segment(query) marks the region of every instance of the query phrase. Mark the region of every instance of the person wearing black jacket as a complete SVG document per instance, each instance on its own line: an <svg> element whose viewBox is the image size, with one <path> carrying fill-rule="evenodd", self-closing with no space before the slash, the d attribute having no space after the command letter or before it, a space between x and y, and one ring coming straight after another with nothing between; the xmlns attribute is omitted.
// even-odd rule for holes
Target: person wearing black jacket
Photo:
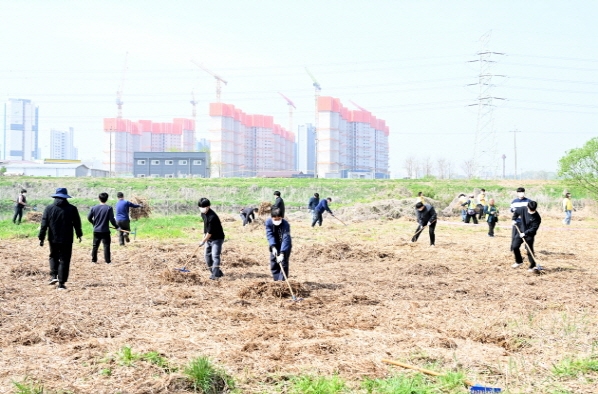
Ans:
<svg viewBox="0 0 598 394"><path fill-rule="evenodd" d="M43 214L38 238L40 241L40 246L43 246L47 234L50 252L49 259L51 278L49 284L52 285L58 283L58 290L65 290L69 274L70 264L72 254L73 234L74 232L80 243L83 235L80 216L77 208L69 203L67 199L72 197L69 196L66 188L58 188L52 196L54 199L54 203L46 207Z"/></svg>
<svg viewBox="0 0 598 394"><path fill-rule="evenodd" d="M114 215L113 208L106 204L109 196L107 193L103 192L98 197L100 204L92 207L87 217L88 221L93 225L93 243L91 255L92 259L92 263L97 263L97 255L100 243L104 244L103 245L105 264L111 264L111 236L109 224L111 224L117 231L121 231L117 224Z"/></svg>
<svg viewBox="0 0 598 394"><path fill-rule="evenodd" d="M247 208L241 209L239 213L241 218L243 222L243 226L248 225L246 224L252 223L253 220L255 220L255 213L259 212L258 211L258 208L248 207Z"/></svg>
<svg viewBox="0 0 598 394"><path fill-rule="evenodd" d="M204 225L204 236L200 244L200 247L205 245L205 251L204 255L207 266L211 273L210 280L216 280L224 275L220 268L221 264L221 252L225 236L221 222L218 216L211 208L210 200L202 197L198 202L198 206L200 209L201 215Z"/></svg>
<svg viewBox="0 0 598 394"><path fill-rule="evenodd" d="M24 210L27 204L26 197L25 193L26 195L27 191L25 189L21 189L19 197L17 199L15 206L15 212L13 218L13 223L16 224L20 224L22 219L23 213Z"/></svg>
<svg viewBox="0 0 598 394"><path fill-rule="evenodd" d="M430 246L435 246L435 230L437 218L437 215L433 206L429 204L424 204L419 202L415 205L418 227L415 234L412 238L411 242L415 242L418 240L419 236L425 227L429 225Z"/></svg>
<svg viewBox="0 0 598 394"><path fill-rule="evenodd" d="M308 211L312 212L313 211L314 211L316 207L319 203L320 202L319 193L314 193L313 197L310 198L308 204Z"/></svg>
<svg viewBox="0 0 598 394"><path fill-rule="evenodd" d="M275 191L273 195L276 196L275 201L271 208L272 210L277 209L278 209L282 217L284 218L285 214L285 207L284 200L280 197L281 193L279 191Z"/></svg>
<svg viewBox="0 0 598 394"><path fill-rule="evenodd" d="M515 261L511 268L517 268L522 265L523 259L520 251L520 247L525 241L528 259L530 263L528 271L532 272L538 268L533 257L534 249L534 239L541 223L541 215L536 211L537 207L537 202L531 200L524 206L512 208L513 212L512 223L514 227L514 231L512 236L511 251L514 253Z"/></svg>

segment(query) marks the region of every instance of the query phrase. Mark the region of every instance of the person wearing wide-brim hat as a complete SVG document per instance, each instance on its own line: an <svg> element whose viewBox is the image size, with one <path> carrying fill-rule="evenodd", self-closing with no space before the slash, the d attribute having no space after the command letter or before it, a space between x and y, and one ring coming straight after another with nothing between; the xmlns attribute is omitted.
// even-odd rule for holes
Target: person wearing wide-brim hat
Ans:
<svg viewBox="0 0 598 394"><path fill-rule="evenodd" d="M57 289L62 290L66 289L65 284L68 280L72 250L73 238L74 232L80 243L83 235L80 216L77 208L69 203L67 199L70 197L66 188L57 188L55 193L50 196L54 198L54 203L46 207L43 214L38 238L42 247L43 247L47 232L50 252L49 259L51 278L49 284L52 285L57 284Z"/></svg>

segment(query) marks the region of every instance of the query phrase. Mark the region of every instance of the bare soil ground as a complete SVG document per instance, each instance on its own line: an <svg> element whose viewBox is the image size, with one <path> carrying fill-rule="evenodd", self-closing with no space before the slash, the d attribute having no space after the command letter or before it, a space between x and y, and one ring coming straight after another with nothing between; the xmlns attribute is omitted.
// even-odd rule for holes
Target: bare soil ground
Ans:
<svg viewBox="0 0 598 394"><path fill-rule="evenodd" d="M487 224L465 225L452 219L438 223L436 248L429 247L427 231L416 244L408 242L416 227L409 219L350 222L347 227L327 216L323 228L310 228L306 214L291 215L294 248L291 258L291 283L303 302L291 302L286 284L271 282L263 226L257 222L242 229L240 221L224 223L228 239L223 248L223 279L210 282L201 253L191 258L197 244L182 241L158 242L144 240L142 235L125 247L120 247L113 236L113 264L90 264L90 237L75 246L67 292L48 286L47 247L40 248L36 239L0 241L0 363L0 392L12 392L12 381L21 381L27 376L42 382L47 389L87 393L151 393L192 391L182 381L180 372L168 373L148 363L139 362L133 367L120 366L108 358L127 344L136 352L158 351L176 365L183 365L195 357L206 354L236 378L242 392L269 392L273 383L289 375L310 372L325 375L336 373L353 383L364 377L384 377L392 369L379 361L386 357L422 366L433 364L440 370L465 370L471 380L514 392L545 393L558 386L576 392L598 392L598 380L566 379L559 381L552 373L552 366L567 357L589 357L598 342L598 278L595 222L576 220L569 228L562 225L559 218L545 218L536 242L536 255L545 269L541 275L511 268L510 227L498 228L496 238L487 237ZM189 274L174 271L188 263ZM99 372L111 367L111 377Z"/></svg>

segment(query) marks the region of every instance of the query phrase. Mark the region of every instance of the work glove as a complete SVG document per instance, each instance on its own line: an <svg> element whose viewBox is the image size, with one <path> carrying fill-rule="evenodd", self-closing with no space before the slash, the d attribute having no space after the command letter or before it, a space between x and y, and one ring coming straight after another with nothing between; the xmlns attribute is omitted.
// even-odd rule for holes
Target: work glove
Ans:
<svg viewBox="0 0 598 394"><path fill-rule="evenodd" d="M272 255L275 257L277 257L278 253L278 249L277 251L276 247L272 247L271 250Z"/></svg>
<svg viewBox="0 0 598 394"><path fill-rule="evenodd" d="M281 254L276 257L276 261L279 263L282 263L284 259L284 254Z"/></svg>
<svg viewBox="0 0 598 394"><path fill-rule="evenodd" d="M512 222L513 227L514 226L518 225L517 224L517 223L514 219Z"/></svg>
<svg viewBox="0 0 598 394"><path fill-rule="evenodd" d="M44 239L40 239L39 245L42 247L44 246Z"/></svg>
<svg viewBox="0 0 598 394"><path fill-rule="evenodd" d="M431 225L432 223L433 222L428 222L428 225Z"/></svg>
<svg viewBox="0 0 598 394"><path fill-rule="evenodd" d="M80 244L82 241L82 237L80 236L81 237L77 237L79 241Z"/></svg>
<svg viewBox="0 0 598 394"><path fill-rule="evenodd" d="M525 237L525 233L520 233L520 237L523 238Z"/></svg>

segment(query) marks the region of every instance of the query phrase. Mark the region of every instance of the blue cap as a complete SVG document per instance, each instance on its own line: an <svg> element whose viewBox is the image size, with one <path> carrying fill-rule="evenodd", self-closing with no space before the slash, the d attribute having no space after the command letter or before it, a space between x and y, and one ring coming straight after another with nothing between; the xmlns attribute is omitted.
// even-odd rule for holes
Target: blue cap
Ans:
<svg viewBox="0 0 598 394"><path fill-rule="evenodd" d="M66 198L71 198L72 197L68 195L68 192L66 188L57 188L55 194L54 194L50 197L56 197L68 199Z"/></svg>

